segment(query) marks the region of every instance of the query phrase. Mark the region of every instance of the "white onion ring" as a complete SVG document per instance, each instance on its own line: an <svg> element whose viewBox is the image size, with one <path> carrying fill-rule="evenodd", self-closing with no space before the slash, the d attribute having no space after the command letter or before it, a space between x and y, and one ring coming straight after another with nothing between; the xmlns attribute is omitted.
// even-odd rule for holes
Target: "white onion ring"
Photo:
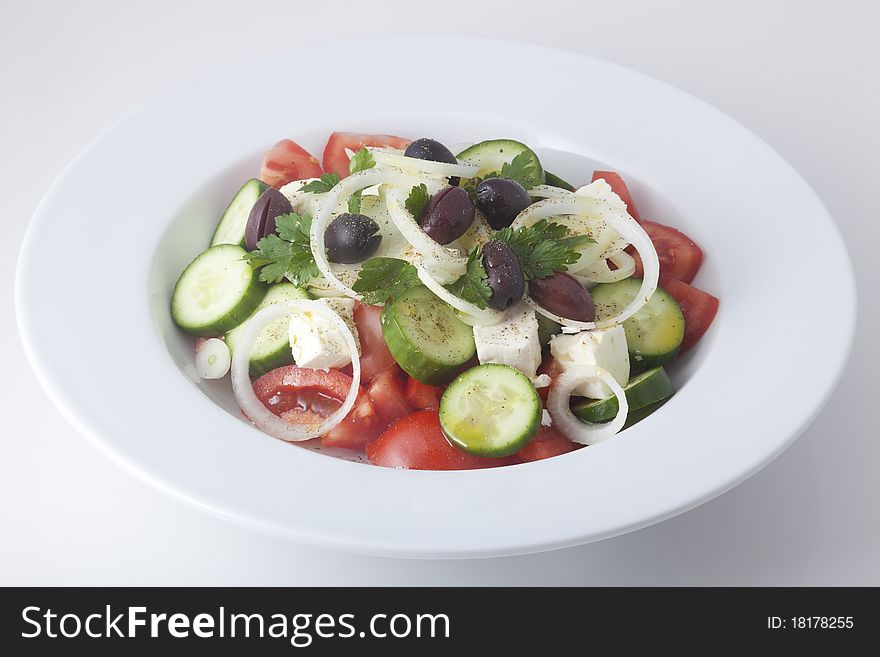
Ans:
<svg viewBox="0 0 880 657"><path fill-rule="evenodd" d="M463 321L470 325L489 326L499 323L503 317L504 313L489 309L482 309L475 305L456 296L443 287L424 267L421 263L415 263L419 278L428 289L449 305L464 314Z"/></svg>
<svg viewBox="0 0 880 657"><path fill-rule="evenodd" d="M314 300L298 299L285 303L271 305L256 313L245 325L232 359L231 378L235 396L241 408L254 425L263 431L279 439L291 442L305 441L322 435L340 423L353 408L359 394L361 366L356 342L349 327L341 317L325 304ZM270 323L287 315L304 309L321 314L340 330L352 359L352 384L341 407L317 425L296 424L290 423L273 413L259 400L254 391L249 372L251 353L259 333Z"/></svg>
<svg viewBox="0 0 880 657"><path fill-rule="evenodd" d="M571 441L585 445L593 445L609 438L618 433L625 423L628 412L628 404L623 389L610 373L602 368L591 366L571 368L555 378L549 392L547 403L553 426ZM607 385L617 398L619 406L618 412L609 423L590 423L579 419L572 412L569 405L572 392L581 384L598 380Z"/></svg>
<svg viewBox="0 0 880 657"><path fill-rule="evenodd" d="M563 212L559 212L559 207L552 203L555 201L575 203L579 197L573 192L557 188L553 196L532 204L518 214L511 226L514 230L530 226L542 219L567 226L570 222L569 217L579 219L577 223L584 222L587 235L596 238L596 242L584 245L575 249L579 254L579 259L568 267L569 273L577 273L583 269L624 249L630 243L603 220L592 216L584 217L582 213L572 208L565 208ZM576 234L581 234L582 230L577 227L568 226ZM620 210L625 213L625 206L621 206Z"/></svg>
<svg viewBox="0 0 880 657"><path fill-rule="evenodd" d="M387 210L394 223L403 237L425 260L428 268L436 275L436 269L443 268L442 284L453 283L466 269L466 260L462 257L454 255L448 250L427 235L415 219L405 207L403 198L404 190L383 184L380 188L380 196L384 197Z"/></svg>
<svg viewBox="0 0 880 657"><path fill-rule="evenodd" d="M536 198L567 198L574 192L561 188L544 184L532 186L528 191L529 196Z"/></svg>
<svg viewBox="0 0 880 657"><path fill-rule="evenodd" d="M378 167L395 167L407 173L411 172L439 177L456 177L469 178L475 176L479 168L478 165L460 162L454 164L408 157L397 151L387 149L368 147Z"/></svg>
<svg viewBox="0 0 880 657"><path fill-rule="evenodd" d="M631 255L623 251L621 251L607 258L602 258L586 267L578 269L577 274L585 278L593 283L613 283L627 278L633 275L635 271L635 262ZM608 261L613 262L617 268L612 271L608 265Z"/></svg>
<svg viewBox="0 0 880 657"><path fill-rule="evenodd" d="M326 288L311 286L307 289L311 295L316 298L349 298L340 291L332 287Z"/></svg>
<svg viewBox="0 0 880 657"><path fill-rule="evenodd" d="M612 255L608 258L617 268L614 272L628 272L620 277L621 279L631 277L635 271L635 260L630 254L625 251L620 251L620 252Z"/></svg>
<svg viewBox="0 0 880 657"><path fill-rule="evenodd" d="M560 215L584 214L597 215L637 249L643 263L644 273L640 290L632 301L616 316L597 322L582 322L562 317L541 308L530 299L525 299L541 314L563 325L563 331L568 332L565 328L585 330L596 328L606 328L623 322L637 312L645 305L656 290L659 279L659 260L651 239L640 225L626 212L624 204L604 180L600 179L564 198L544 200L530 206L531 216L536 219Z"/></svg>
<svg viewBox="0 0 880 657"><path fill-rule="evenodd" d="M330 285L349 297L361 300L361 296L339 279L332 269L326 255L324 236L326 228L332 214L342 199L359 190L379 184L390 183L406 186L423 182L420 178L408 175L395 169L388 170L374 167L348 176L322 196L320 208L313 218L310 233L311 250L316 264L321 273Z"/></svg>

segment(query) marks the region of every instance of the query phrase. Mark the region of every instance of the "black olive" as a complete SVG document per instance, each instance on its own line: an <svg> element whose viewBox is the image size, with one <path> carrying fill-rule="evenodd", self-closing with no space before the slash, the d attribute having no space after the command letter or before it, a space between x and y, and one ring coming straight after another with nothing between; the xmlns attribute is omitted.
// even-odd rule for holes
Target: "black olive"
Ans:
<svg viewBox="0 0 880 657"><path fill-rule="evenodd" d="M420 159L444 163L457 164L457 160L453 153L443 144L435 140L428 138L420 138L410 143L404 151L404 156ZM449 185L457 186L460 181L460 177L449 177Z"/></svg>
<svg viewBox="0 0 880 657"><path fill-rule="evenodd" d="M531 280L529 284L529 293L533 300L543 308L564 318L585 322L591 322L595 320L595 307L592 297L582 284L570 275L559 271L551 277Z"/></svg>
<svg viewBox="0 0 880 657"><path fill-rule="evenodd" d="M512 250L506 243L498 240L490 240L482 246L483 265L488 275L488 284L492 292L488 305L498 310L505 310L521 300L525 291L525 278L519 262Z"/></svg>
<svg viewBox="0 0 880 657"><path fill-rule="evenodd" d="M424 232L440 244L447 244L462 236L470 228L475 216L475 210L474 205L469 196L463 189L456 187L446 187L432 197L421 214L419 222Z"/></svg>
<svg viewBox="0 0 880 657"><path fill-rule="evenodd" d="M379 228L375 221L365 215L345 213L335 218L326 228L324 238L329 260L336 263L358 263L370 257L378 248L381 238L378 234Z"/></svg>
<svg viewBox="0 0 880 657"><path fill-rule="evenodd" d="M489 178L481 182L476 189L476 206L486 218L491 227L497 230L509 226L520 212L532 203L526 189L518 182L502 178Z"/></svg>
<svg viewBox="0 0 880 657"><path fill-rule="evenodd" d="M293 211L290 202L281 192L273 188L268 188L262 194L252 208L249 215L245 230L245 243L247 250L251 251L257 248L257 242L263 237L275 233L276 227L276 218L280 215L289 213Z"/></svg>

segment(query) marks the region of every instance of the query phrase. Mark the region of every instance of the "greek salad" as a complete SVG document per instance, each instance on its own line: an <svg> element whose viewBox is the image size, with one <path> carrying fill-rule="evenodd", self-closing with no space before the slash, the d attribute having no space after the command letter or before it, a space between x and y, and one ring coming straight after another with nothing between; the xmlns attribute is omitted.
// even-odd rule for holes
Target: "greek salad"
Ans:
<svg viewBox="0 0 880 657"><path fill-rule="evenodd" d="M209 246L182 271L171 298L171 315L180 328L196 337L195 365L203 379L228 378L242 411L255 426L274 437L293 442L320 440L324 445L362 452L375 465L416 469L474 469L540 460L603 441L658 409L675 391L664 367L698 342L714 319L719 299L690 285L702 262L702 250L679 230L641 217L620 174L595 170L591 182L577 188L546 170L533 149L513 139L492 139L452 150L434 139L333 132L320 160L291 140L280 141L266 153L259 177L245 181L221 216Z"/></svg>

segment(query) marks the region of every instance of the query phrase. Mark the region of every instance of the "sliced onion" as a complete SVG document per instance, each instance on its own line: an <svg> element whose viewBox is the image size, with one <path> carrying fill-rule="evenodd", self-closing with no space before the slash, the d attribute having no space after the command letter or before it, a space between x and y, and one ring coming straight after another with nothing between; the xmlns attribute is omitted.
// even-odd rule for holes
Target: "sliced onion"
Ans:
<svg viewBox="0 0 880 657"><path fill-rule="evenodd" d="M196 352L195 365L200 377L205 380L220 379L226 376L230 369L231 359L230 349L223 340L216 338L210 338L201 343Z"/></svg>
<svg viewBox="0 0 880 657"><path fill-rule="evenodd" d="M312 285L310 285L308 289L309 293L316 298L348 298L347 296L337 289L332 287L323 287Z"/></svg>
<svg viewBox="0 0 880 657"><path fill-rule="evenodd" d="M559 215L585 214L598 216L635 247L643 263L644 273L640 290L632 301L616 316L597 322L581 322L556 315L540 307L528 298L532 306L543 315L563 325L563 332L574 332L570 329L588 330L594 328L604 328L621 323L633 315L646 304L657 288L659 277L659 260L652 241L644 230L626 211L624 204L602 178L582 188L565 199L548 199L532 205L532 218L536 219Z"/></svg>
<svg viewBox="0 0 880 657"><path fill-rule="evenodd" d="M380 189L380 196L384 196L388 212L401 234L425 260L424 267L443 284L453 283L466 270L466 261L457 250L445 248L427 235L415 219L404 206L404 196L408 191L389 185L383 185Z"/></svg>
<svg viewBox="0 0 880 657"><path fill-rule="evenodd" d="M403 171L440 177L458 177L469 178L475 176L479 168L478 165L460 162L456 164L437 162L404 156L400 151L389 149L368 147L378 167L395 167Z"/></svg>
<svg viewBox="0 0 880 657"><path fill-rule="evenodd" d="M396 169L371 168L348 176L322 196L320 208L315 214L312 220L310 235L311 250L317 266L329 285L335 288L345 295L357 299L362 297L337 277L327 259L324 238L325 231L334 211L342 199L346 198L355 192L377 184L389 183L408 187L423 181L421 178L406 174Z"/></svg>
<svg viewBox="0 0 880 657"><path fill-rule="evenodd" d="M567 370L554 379L547 400L547 407L554 427L570 440L585 445L593 445L609 438L618 433L625 423L628 411L628 403L623 389L610 373L601 368L593 366L583 366ZM577 418L570 409L570 396L580 384L599 381L607 385L617 398L619 406L618 412L609 423L590 423Z"/></svg>
<svg viewBox="0 0 880 657"><path fill-rule="evenodd" d="M442 300L457 310L464 314L463 320L470 325L489 326L499 323L504 316L504 312L488 309L482 309L477 306L458 297L447 290L429 273L421 263L415 263L418 275L423 284Z"/></svg>
<svg viewBox="0 0 880 657"><path fill-rule="evenodd" d="M321 436L341 422L353 408L358 395L361 369L356 340L346 322L327 305L315 300L298 299L285 303L271 305L256 313L245 325L232 358L232 382L234 394L241 408L255 426L276 438L290 442L298 442ZM251 354L258 336L265 327L274 321L290 314L307 311L323 316L341 332L352 359L352 384L341 407L319 424L296 424L290 423L271 412L256 396L249 374Z"/></svg>
<svg viewBox="0 0 880 657"><path fill-rule="evenodd" d="M574 234L585 234L596 240L575 248L581 257L569 266L569 273L575 273L602 258L606 258L626 247L629 243L603 219L577 211L576 207L578 198L575 193L560 189L560 194L555 197L536 202L520 212L510 227L514 230L531 225L542 219L565 226ZM573 207L568 207L567 201Z"/></svg>
<svg viewBox="0 0 880 657"><path fill-rule="evenodd" d="M635 260L630 254L625 251L621 251L618 253L614 254L608 258L616 267L616 272L626 272L619 280L633 275L635 271Z"/></svg>
<svg viewBox="0 0 880 657"><path fill-rule="evenodd" d="M633 275L635 271L635 261L626 251L621 251L607 258L602 258L586 267L578 269L577 274L582 277L593 283L613 283L627 278ZM612 270L608 264L609 261L615 264L616 269Z"/></svg>
<svg viewBox="0 0 880 657"><path fill-rule="evenodd" d="M572 195L574 193L565 189L544 184L531 187L528 191L529 196L536 198L566 198Z"/></svg>

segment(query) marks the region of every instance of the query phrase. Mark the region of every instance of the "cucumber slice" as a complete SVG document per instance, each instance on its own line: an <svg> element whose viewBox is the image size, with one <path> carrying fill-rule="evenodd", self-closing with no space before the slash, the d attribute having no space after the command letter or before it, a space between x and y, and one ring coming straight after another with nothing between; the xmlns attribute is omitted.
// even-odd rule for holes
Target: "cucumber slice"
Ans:
<svg viewBox="0 0 880 657"><path fill-rule="evenodd" d="M622 431L631 427L643 420L652 414L668 401L668 398L634 411L630 411L627 416L627 418L621 430Z"/></svg>
<svg viewBox="0 0 880 657"><path fill-rule="evenodd" d="M294 362L290 345L289 330L289 317L284 317L266 326L257 338L250 359L250 373L254 376L260 376L274 369ZM269 306L297 299L307 299L311 296L304 290L289 283L280 283L270 287L261 303L255 309L255 313ZM233 354L243 332L243 324L226 333L225 342Z"/></svg>
<svg viewBox="0 0 880 657"><path fill-rule="evenodd" d="M628 420L637 411L670 397L674 394L675 389L665 370L661 367L656 367L632 378L624 388L624 392L629 406ZM586 400L572 405L572 412L579 418L588 422L603 422L613 419L618 412L619 404L615 395L606 399L598 400Z"/></svg>
<svg viewBox="0 0 880 657"><path fill-rule="evenodd" d="M684 335L685 321L679 305L671 295L659 286L647 304L623 324L626 335L630 358L641 367L651 368L668 363L677 356ZM612 317L624 309L637 295L641 285L641 279L632 277L613 283L599 284L590 289L596 311L596 319L600 320Z"/></svg>
<svg viewBox="0 0 880 657"><path fill-rule="evenodd" d="M414 378L429 385L441 385L450 381L465 363L475 356L476 350L472 328L460 320L453 309L424 287L419 286L409 290L392 303L385 306L381 314L381 324L384 339L392 355L401 368Z"/></svg>
<svg viewBox="0 0 880 657"><path fill-rule="evenodd" d="M567 190L573 192L575 191L575 187L569 183L549 171L544 171L545 180L545 184Z"/></svg>
<svg viewBox="0 0 880 657"><path fill-rule="evenodd" d="M541 347L547 346L553 336L561 333L562 326L556 322L537 312L535 314L538 324L538 334Z"/></svg>
<svg viewBox="0 0 880 657"><path fill-rule="evenodd" d="M211 246L222 244L234 244L244 246L245 230L251 210L259 198L268 186L260 180L252 178L245 182L233 198L222 215L211 241Z"/></svg>
<svg viewBox="0 0 880 657"><path fill-rule="evenodd" d="M495 364L484 364L469 369L460 375L450 384L441 397L439 415L441 427L448 440L454 445L467 452L481 457L503 457L515 453L531 441L540 429L543 405L531 381L518 370L507 365Z"/></svg>
<svg viewBox="0 0 880 657"><path fill-rule="evenodd" d="M258 279L256 272L244 259L245 251L241 246L222 244L210 248L195 258L182 273L175 286L171 301L172 319L183 329L197 336L217 336L235 328L251 315L266 293L266 288Z"/></svg>
<svg viewBox="0 0 880 657"><path fill-rule="evenodd" d="M476 176L482 177L489 173L500 171L504 163L509 163L518 155L523 152L527 152L536 166L542 180L544 179L544 172L538 156L526 145L518 141L507 139L496 139L480 142L458 153L457 158L468 163L480 165Z"/></svg>

